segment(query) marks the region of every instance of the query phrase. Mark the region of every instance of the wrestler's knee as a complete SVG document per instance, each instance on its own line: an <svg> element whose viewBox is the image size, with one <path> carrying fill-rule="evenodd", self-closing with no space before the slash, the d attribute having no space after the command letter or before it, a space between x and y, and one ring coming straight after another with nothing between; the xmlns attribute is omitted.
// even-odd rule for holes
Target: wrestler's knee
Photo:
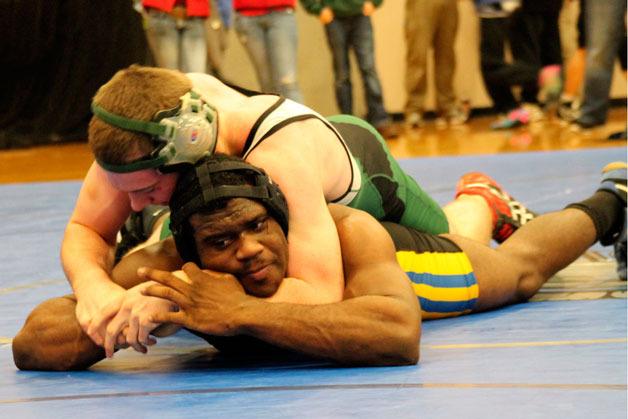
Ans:
<svg viewBox="0 0 628 419"><path fill-rule="evenodd" d="M545 277L533 264L529 264L523 268L519 278L516 291L516 297L519 303L527 301L536 294L545 282Z"/></svg>
<svg viewBox="0 0 628 419"><path fill-rule="evenodd" d="M543 248L542 244L523 243L519 242L516 246L511 244L507 241L499 248L499 252L508 257L507 262L510 273L514 275L517 280L515 294L516 302L524 302L528 300L537 293L546 281L549 274L541 269L545 264L542 260L547 257Z"/></svg>

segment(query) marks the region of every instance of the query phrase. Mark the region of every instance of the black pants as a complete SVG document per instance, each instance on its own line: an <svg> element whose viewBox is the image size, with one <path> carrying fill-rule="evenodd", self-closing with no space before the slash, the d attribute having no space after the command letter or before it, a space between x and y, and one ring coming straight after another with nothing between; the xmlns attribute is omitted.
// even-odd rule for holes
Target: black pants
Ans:
<svg viewBox="0 0 628 419"><path fill-rule="evenodd" d="M517 107L518 101L511 90L512 86L521 86L521 101L533 103L537 101L538 86L537 82L539 70L545 65L562 63L560 39L558 24L558 13L533 13L519 9L509 17L503 18L481 18L481 69L486 88L497 112L506 112ZM509 43L512 56L512 62L506 62L505 55L505 43Z"/></svg>

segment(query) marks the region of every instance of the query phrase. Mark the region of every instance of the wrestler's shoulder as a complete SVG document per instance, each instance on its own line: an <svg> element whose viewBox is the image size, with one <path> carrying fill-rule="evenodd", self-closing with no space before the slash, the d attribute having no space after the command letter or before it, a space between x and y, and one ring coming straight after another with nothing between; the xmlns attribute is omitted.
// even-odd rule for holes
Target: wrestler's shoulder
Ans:
<svg viewBox="0 0 628 419"><path fill-rule="evenodd" d="M353 224L357 223L358 225L363 227L375 223L379 223L372 216L365 211L338 204L328 204L329 211L337 226L337 228L343 227L344 228L354 228Z"/></svg>

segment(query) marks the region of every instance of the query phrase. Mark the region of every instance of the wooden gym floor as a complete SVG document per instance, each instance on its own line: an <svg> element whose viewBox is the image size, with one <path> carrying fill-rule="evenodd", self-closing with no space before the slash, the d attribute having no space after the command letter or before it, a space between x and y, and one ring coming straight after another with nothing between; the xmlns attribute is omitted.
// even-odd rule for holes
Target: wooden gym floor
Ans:
<svg viewBox="0 0 628 419"><path fill-rule="evenodd" d="M387 141L393 154L397 158L475 155L535 151L549 151L626 146L626 140L606 140L609 134L626 129L626 109L617 107L610 110L608 123L604 127L585 132L574 132L559 120L551 118L545 121L534 123L527 127L501 131L491 130L489 126L495 120L495 116L485 116L472 118L466 125L438 130L430 120L424 128L416 130L406 130L401 137ZM92 161L91 153L85 143L73 143L43 146L26 149L0 151L0 183L65 180L82 178Z"/></svg>

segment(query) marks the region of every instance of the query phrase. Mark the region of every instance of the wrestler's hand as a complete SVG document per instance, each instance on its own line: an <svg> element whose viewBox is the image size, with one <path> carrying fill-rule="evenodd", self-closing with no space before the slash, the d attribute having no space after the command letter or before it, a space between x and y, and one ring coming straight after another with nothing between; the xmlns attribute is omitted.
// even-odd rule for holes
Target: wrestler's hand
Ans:
<svg viewBox="0 0 628 419"><path fill-rule="evenodd" d="M188 276L190 283L183 282L168 272L147 268L141 268L138 272L138 276L163 284L150 286L143 291L145 295L167 299L179 306L179 312L160 312L152 316L151 320L156 323L174 323L199 332L215 335L228 336L238 334L237 316L243 305L256 299L246 294L242 286L233 275L206 270L200 270L196 264L188 263L183 266L184 273Z"/></svg>
<svg viewBox="0 0 628 419"><path fill-rule="evenodd" d="M83 293L77 297L77 303L75 311L76 316L79 323L84 332L90 337L95 344L103 347L106 332L106 328L111 319L117 314L124 298L126 290L119 286L110 282L94 282L88 293Z"/></svg>
<svg viewBox="0 0 628 419"><path fill-rule="evenodd" d="M363 5L362 12L364 16L371 16L375 10L375 7L371 1L366 1Z"/></svg>
<svg viewBox="0 0 628 419"><path fill-rule="evenodd" d="M112 357L115 349L115 344L119 345L121 340L119 334L124 333L126 344L132 347L137 351L143 353L148 352L146 347L156 343L155 339L148 334L160 324L151 321L150 319L155 313L166 312L176 309L175 305L169 301L163 299L152 297L148 297L142 294L143 290L151 285L150 283L142 283L128 290L127 290L119 311L109 323L106 331L104 348L107 357Z"/></svg>
<svg viewBox="0 0 628 419"><path fill-rule="evenodd" d="M334 20L334 14L331 8L329 7L324 7L321 11L319 15L319 20L325 25L329 24L330 23Z"/></svg>

